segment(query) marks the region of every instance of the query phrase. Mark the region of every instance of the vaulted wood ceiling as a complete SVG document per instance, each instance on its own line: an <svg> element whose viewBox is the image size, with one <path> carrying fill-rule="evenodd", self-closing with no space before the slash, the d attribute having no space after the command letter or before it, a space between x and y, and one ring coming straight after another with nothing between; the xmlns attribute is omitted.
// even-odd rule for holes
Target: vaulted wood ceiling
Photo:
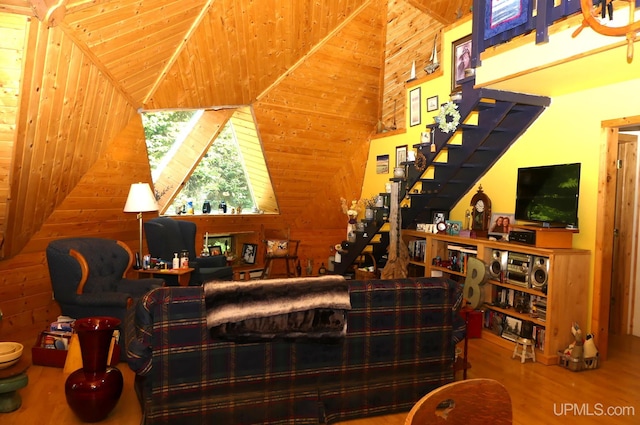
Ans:
<svg viewBox="0 0 640 425"><path fill-rule="evenodd" d="M359 196L368 149L368 140L381 116L385 68L385 34L390 12L413 7L432 15L441 25L455 21L458 11L468 10L470 0L442 1L413 0L75 0L0 0L0 18L24 16L24 53L18 103L11 105L17 118L2 146L13 152L10 163L0 171L0 190L11 202L0 201L2 226L5 236L5 254L12 255L21 249L106 149L109 142L128 128L140 110L188 108L252 107L281 212L297 219L300 226L308 225L309 217L319 217L307 200ZM113 188L113 203L126 196L126 189ZM402 85L403 77L397 74L395 81ZM34 213L22 214L36 205ZM18 29L23 22L11 22Z"/></svg>

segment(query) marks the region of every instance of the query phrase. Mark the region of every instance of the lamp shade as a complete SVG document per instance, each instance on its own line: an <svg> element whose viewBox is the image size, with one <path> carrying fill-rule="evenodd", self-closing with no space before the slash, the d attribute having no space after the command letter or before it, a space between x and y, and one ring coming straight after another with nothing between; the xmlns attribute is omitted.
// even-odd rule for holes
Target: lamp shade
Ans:
<svg viewBox="0 0 640 425"><path fill-rule="evenodd" d="M135 183L131 185L127 200L123 212L133 212L138 213L143 212L158 211L158 206L154 195L148 183Z"/></svg>

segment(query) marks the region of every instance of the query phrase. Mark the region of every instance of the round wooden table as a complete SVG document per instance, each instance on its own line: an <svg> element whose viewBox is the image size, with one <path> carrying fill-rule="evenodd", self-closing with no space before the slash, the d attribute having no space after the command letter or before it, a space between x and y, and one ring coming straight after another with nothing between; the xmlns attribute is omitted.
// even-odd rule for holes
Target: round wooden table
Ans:
<svg viewBox="0 0 640 425"><path fill-rule="evenodd" d="M31 364L31 356L30 349L24 349L20 360L14 365L5 369L0 369L0 413L6 413L14 411L21 407L22 400L17 390L25 387L28 383L28 378L26 372Z"/></svg>

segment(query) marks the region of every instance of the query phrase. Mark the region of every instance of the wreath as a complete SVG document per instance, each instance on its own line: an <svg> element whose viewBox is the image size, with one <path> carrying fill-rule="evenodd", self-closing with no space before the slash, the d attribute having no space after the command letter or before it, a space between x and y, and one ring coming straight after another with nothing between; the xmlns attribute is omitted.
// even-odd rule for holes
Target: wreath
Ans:
<svg viewBox="0 0 640 425"><path fill-rule="evenodd" d="M448 133L455 131L460 123L460 115L457 104L450 101L441 106L439 114L436 118L437 125L443 132Z"/></svg>

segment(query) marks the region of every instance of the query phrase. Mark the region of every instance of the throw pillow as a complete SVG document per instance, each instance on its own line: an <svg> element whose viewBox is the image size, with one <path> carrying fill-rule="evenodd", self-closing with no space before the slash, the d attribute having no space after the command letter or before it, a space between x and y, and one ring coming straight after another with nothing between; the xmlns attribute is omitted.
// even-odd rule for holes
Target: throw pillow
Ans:
<svg viewBox="0 0 640 425"><path fill-rule="evenodd" d="M288 255L288 240L267 240L267 244L266 251L267 256L280 257Z"/></svg>

